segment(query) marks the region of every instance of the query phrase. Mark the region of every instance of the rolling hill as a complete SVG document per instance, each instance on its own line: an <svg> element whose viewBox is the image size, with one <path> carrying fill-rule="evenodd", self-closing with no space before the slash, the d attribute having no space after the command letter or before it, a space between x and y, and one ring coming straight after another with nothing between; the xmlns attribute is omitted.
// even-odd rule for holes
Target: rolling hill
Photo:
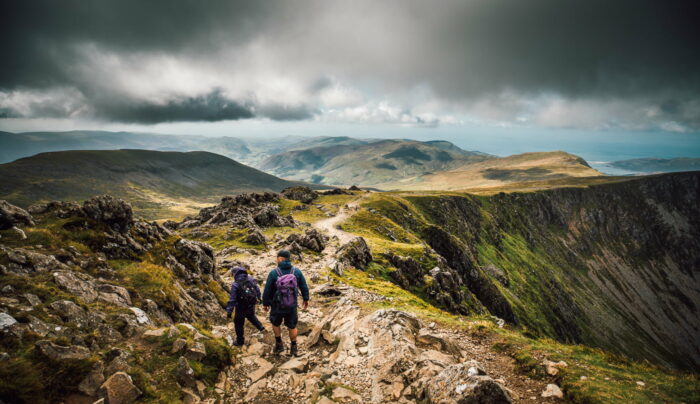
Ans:
<svg viewBox="0 0 700 404"><path fill-rule="evenodd" d="M552 152L538 152L521 154L499 158L491 158L479 162L469 163L453 169L390 181L376 184L378 188L389 190L397 189L404 190L465 190L476 191L501 187L508 184L537 181L549 181L558 180L562 181L568 178L591 177L598 177L603 175L592 168L580 157L560 151Z"/></svg>
<svg viewBox="0 0 700 404"><path fill-rule="evenodd" d="M181 216L216 201L224 195L252 191L279 191L287 187L298 184L278 178L219 155L207 152L163 152L143 150L104 150L100 151L71 151L44 153L0 165L0 198L23 207L36 202L54 200L82 200L97 194L109 193L119 195L133 204L136 210L145 217L154 218Z"/></svg>
<svg viewBox="0 0 700 404"><path fill-rule="evenodd" d="M405 178L412 178L431 172L447 170L492 158L492 156L477 152L465 151L447 141L435 141L423 142L411 140L381 140L362 143L315 147L298 150L292 150L271 156L261 163L259 167L265 171L281 177L329 185L349 185L354 184L369 186Z"/></svg>

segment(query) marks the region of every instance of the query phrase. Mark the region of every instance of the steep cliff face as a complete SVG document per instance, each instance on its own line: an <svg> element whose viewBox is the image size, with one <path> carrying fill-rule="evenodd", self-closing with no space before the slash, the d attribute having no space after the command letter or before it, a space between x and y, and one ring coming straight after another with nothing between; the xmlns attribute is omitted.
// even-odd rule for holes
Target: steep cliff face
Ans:
<svg viewBox="0 0 700 404"><path fill-rule="evenodd" d="M392 196L368 204L382 214L422 238L459 273L467 287L491 313L513 323L521 323L535 334L551 336L567 342L581 342L620 352L632 357L685 369L700 369L700 278L700 172L656 176L581 189L562 189L533 193L500 194L488 197L452 194L448 195Z"/></svg>

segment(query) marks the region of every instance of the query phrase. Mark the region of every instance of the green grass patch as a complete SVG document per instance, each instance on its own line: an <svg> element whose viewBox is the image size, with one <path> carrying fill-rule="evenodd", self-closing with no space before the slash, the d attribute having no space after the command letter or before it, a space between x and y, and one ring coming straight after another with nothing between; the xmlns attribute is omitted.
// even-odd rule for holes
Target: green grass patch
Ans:
<svg viewBox="0 0 700 404"><path fill-rule="evenodd" d="M109 265L116 270L118 276L126 287L134 291L140 296L151 299L162 306L171 307L178 301L178 293L174 285L176 279L171 270L163 266L154 264L149 262L137 262L122 260L112 260Z"/></svg>

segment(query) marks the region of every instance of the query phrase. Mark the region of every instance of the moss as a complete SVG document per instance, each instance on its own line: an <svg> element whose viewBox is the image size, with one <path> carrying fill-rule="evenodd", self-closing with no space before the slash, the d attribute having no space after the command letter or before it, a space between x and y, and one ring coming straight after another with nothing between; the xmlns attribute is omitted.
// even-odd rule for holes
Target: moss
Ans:
<svg viewBox="0 0 700 404"><path fill-rule="evenodd" d="M168 268L148 262L136 262L120 260L114 260L109 263L116 271L118 276L129 289L135 292L142 297L151 299L162 306L171 307L178 301L178 292L174 285L176 281L174 274Z"/></svg>
<svg viewBox="0 0 700 404"><path fill-rule="evenodd" d="M207 285L209 290L213 292L217 299L217 300L222 307L226 307L229 298L228 294L218 282L214 280L210 280Z"/></svg>

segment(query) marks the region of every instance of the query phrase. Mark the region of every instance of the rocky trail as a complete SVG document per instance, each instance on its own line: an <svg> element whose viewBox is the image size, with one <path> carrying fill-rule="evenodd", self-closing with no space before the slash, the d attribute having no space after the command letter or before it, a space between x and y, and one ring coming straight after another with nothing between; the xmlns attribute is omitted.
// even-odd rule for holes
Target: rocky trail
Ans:
<svg viewBox="0 0 700 404"><path fill-rule="evenodd" d="M311 303L307 311L300 311L299 332L300 358L289 357L288 351L280 355L272 354L274 339L264 311L260 307L257 314L268 330L261 334L247 324L246 331L247 340L236 363L220 378L217 390L225 396L226 402L246 402L265 403L279 401L299 403L329 403L333 402L378 403L384 402L477 403L538 402L557 401L557 397L543 397L543 392L548 389L546 381L532 379L517 372L512 357L490 351L489 339L475 338L465 330L455 330L422 321L413 314L392 309L368 310L368 303L385 300L385 297L340 283L334 285L327 271L337 265L337 258L342 245L353 241L354 236L335 227L358 209L363 196L341 208L336 216L318 222L312 225L329 236L329 241L319 254L306 254L294 264L303 270L311 288ZM279 245L269 245L266 249L244 260L253 274L262 284L275 264L275 258ZM216 331L234 338L233 326L230 322L226 327L218 327ZM556 387L549 387L554 396L560 393ZM288 349L289 341L283 329L283 339ZM232 282L231 274L225 274L224 281Z"/></svg>

